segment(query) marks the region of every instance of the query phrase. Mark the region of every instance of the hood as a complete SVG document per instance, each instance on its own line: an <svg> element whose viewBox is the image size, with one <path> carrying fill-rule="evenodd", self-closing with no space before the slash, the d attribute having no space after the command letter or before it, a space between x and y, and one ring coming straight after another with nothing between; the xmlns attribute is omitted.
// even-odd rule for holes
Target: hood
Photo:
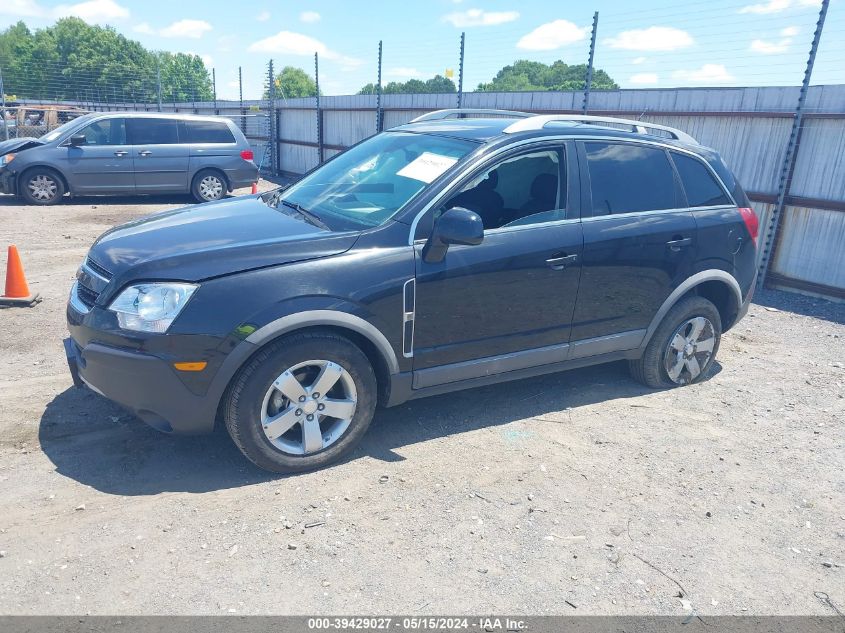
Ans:
<svg viewBox="0 0 845 633"><path fill-rule="evenodd" d="M22 151L29 148L43 145L43 143L34 137L24 137L0 141L0 156L17 151ZM2 129L2 124L0 124L0 129Z"/></svg>
<svg viewBox="0 0 845 633"><path fill-rule="evenodd" d="M256 194L198 205L157 214L113 228L102 235L91 248L89 256L93 262L111 273L118 288L132 280L173 280L196 281L253 269L335 255L348 250L360 235L356 232L336 233L319 228L269 207Z"/></svg>

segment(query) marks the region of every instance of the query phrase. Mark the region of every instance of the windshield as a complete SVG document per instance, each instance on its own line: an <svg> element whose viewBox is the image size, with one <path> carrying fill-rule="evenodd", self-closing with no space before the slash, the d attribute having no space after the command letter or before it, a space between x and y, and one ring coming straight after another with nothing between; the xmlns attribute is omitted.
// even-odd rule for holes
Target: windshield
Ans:
<svg viewBox="0 0 845 633"><path fill-rule="evenodd" d="M436 178L478 146L474 143L458 139L413 133L390 132L377 135L357 145L313 172L286 190L282 196L286 202L301 207L331 225L360 228L380 225L391 217Z"/></svg>
<svg viewBox="0 0 845 633"><path fill-rule="evenodd" d="M38 140L45 143L53 141L57 139L67 131L76 126L88 118L92 118L89 115L86 119L79 117L66 122L49 132L41 136Z"/></svg>

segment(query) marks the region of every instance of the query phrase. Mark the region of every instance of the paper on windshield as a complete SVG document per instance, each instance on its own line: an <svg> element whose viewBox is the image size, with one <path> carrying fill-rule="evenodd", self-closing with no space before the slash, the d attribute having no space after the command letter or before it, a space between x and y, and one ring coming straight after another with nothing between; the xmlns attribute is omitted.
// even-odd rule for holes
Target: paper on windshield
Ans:
<svg viewBox="0 0 845 633"><path fill-rule="evenodd" d="M427 183L431 182L457 162L458 159L428 152L424 152L414 160L397 172L397 175L413 179Z"/></svg>

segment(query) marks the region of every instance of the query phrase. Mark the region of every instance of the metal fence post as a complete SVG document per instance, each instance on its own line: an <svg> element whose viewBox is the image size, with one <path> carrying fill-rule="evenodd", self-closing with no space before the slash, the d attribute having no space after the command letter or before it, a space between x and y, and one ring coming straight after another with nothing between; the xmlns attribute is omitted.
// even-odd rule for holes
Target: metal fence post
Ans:
<svg viewBox="0 0 845 633"><path fill-rule="evenodd" d="M6 117L6 103L5 94L2 71L2 67L0 67L0 117L2 117L2 121L3 125L5 140L9 140L8 123Z"/></svg>
<svg viewBox="0 0 845 633"><path fill-rule="evenodd" d="M382 85L381 87L382 79L382 42L380 39L378 49L378 63L377 84L376 88L377 92L376 111L376 133L380 133L383 129L383 117L381 101L382 97Z"/></svg>
<svg viewBox="0 0 845 633"><path fill-rule="evenodd" d="M267 111L268 123L265 157L269 151L270 159L270 170L273 175L278 174L278 164L276 151L278 147L276 129L275 102L275 76L272 58L268 65L268 89L267 93L268 97Z"/></svg>
<svg viewBox="0 0 845 633"><path fill-rule="evenodd" d="M246 112L244 107L243 96L242 68L239 66L238 70L239 84L239 105L241 116L241 129L245 134L247 129L246 124Z"/></svg>
<svg viewBox="0 0 845 633"><path fill-rule="evenodd" d="M157 91L158 111L161 112L162 110L162 96L161 81L160 62L159 62L156 69L157 83Z"/></svg>
<svg viewBox="0 0 845 633"><path fill-rule="evenodd" d="M319 70L318 53L315 52L314 58L315 62L316 105L317 123L317 134L318 156L319 165L324 161L323 135L323 119L320 101L319 74Z"/></svg>
<svg viewBox="0 0 845 633"><path fill-rule="evenodd" d="M457 106L459 109L462 107L463 95L464 59L465 43L465 32L462 32L460 42L459 72L459 78L457 100Z"/></svg>
<svg viewBox="0 0 845 633"><path fill-rule="evenodd" d="M762 254L758 269L757 286L763 289L772 259L772 255L776 248L776 238L779 234L780 220L791 184L802 131L803 110L821 35L826 17L829 4L829 0L822 0L819 16L813 38L796 109L794 115L791 132L781 170L776 203L771 214L762 244Z"/></svg>
<svg viewBox="0 0 845 633"><path fill-rule="evenodd" d="M215 115L219 115L218 103L217 103L216 80L216 69L212 67L212 83L213 91L214 111Z"/></svg>
<svg viewBox="0 0 845 633"><path fill-rule="evenodd" d="M586 114L588 110L591 87L593 75L593 70L595 46L599 14L596 10L594 14L592 27L591 40L589 52L588 63L586 73L584 94L582 108L582 113Z"/></svg>

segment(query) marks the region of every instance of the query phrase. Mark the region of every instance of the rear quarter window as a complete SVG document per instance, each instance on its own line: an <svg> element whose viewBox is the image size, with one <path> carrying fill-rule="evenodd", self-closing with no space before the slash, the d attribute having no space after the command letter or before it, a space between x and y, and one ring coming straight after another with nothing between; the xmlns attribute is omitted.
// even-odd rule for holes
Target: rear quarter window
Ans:
<svg viewBox="0 0 845 633"><path fill-rule="evenodd" d="M710 170L699 160L690 156L676 152L670 152L686 193L689 207L702 207L732 204L722 187L717 181Z"/></svg>
<svg viewBox="0 0 845 633"><path fill-rule="evenodd" d="M185 122L187 130L187 141L190 143L225 143L232 144L236 142L234 136L226 123L214 121L189 121Z"/></svg>

